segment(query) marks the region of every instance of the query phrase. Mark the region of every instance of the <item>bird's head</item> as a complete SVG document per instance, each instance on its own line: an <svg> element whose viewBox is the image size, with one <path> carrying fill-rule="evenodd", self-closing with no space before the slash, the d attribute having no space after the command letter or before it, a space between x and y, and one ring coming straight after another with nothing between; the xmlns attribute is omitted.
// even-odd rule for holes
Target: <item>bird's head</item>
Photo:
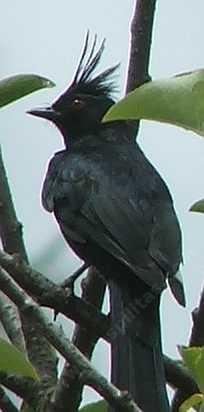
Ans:
<svg viewBox="0 0 204 412"><path fill-rule="evenodd" d="M108 69L94 77L93 74L99 62L104 49L105 42L104 39L99 49L95 53L96 43L96 35L88 57L87 54L89 43L89 33L87 33L85 43L76 73L71 84L65 92L49 107L33 109L27 112L30 114L47 119L51 121L56 125L63 135L66 145L69 145L69 138L77 137L89 133L93 133L100 125L105 112L115 103L111 96L115 88L112 80L112 76L119 65L117 65Z"/></svg>

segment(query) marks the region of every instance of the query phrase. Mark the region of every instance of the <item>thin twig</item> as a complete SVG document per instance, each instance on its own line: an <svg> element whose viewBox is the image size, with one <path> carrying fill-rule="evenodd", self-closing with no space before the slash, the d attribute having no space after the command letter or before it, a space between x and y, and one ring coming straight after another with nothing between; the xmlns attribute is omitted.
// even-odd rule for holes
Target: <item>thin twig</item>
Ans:
<svg viewBox="0 0 204 412"><path fill-rule="evenodd" d="M62 356L76 368L79 374L79 378L82 383L92 387L94 389L113 407L122 412L141 412L141 411L127 393L120 392L115 386L111 384L99 373L94 369L88 360L67 338L63 332L62 329L51 323L44 315L43 311L22 291L18 288L6 272L5 270L1 269L0 272L0 287L18 307L38 328L41 333L45 336L52 346L56 348Z"/></svg>

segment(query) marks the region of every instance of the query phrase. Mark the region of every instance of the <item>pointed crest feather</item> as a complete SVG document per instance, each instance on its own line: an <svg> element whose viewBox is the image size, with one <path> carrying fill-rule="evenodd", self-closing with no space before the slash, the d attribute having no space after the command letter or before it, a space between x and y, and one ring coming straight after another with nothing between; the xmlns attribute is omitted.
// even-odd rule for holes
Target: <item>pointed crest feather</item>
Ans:
<svg viewBox="0 0 204 412"><path fill-rule="evenodd" d="M114 82L110 79L116 70L119 66L118 64L104 71L95 77L91 77L99 63L104 50L105 44L105 40L104 38L99 49L95 52L97 40L96 34L89 54L86 60L86 58L89 46L89 30L86 35L84 47L78 65L71 87L77 91L75 92L88 94L96 96L105 96L110 97L111 93L115 92L115 87Z"/></svg>

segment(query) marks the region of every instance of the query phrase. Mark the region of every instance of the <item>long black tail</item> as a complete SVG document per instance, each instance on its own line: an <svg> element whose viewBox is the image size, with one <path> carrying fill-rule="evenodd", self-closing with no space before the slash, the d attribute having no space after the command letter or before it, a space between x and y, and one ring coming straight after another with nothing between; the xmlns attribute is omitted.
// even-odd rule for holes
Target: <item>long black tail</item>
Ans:
<svg viewBox="0 0 204 412"><path fill-rule="evenodd" d="M111 369L112 381L116 386L122 390L128 390L139 407L145 412L169 412L169 407L166 390L165 379L162 355L160 328L159 307L159 297L150 292L145 289L142 291L140 286L136 289L127 291L127 288L120 288L112 282L110 285L110 299L113 327L111 333L111 339L112 365Z"/></svg>

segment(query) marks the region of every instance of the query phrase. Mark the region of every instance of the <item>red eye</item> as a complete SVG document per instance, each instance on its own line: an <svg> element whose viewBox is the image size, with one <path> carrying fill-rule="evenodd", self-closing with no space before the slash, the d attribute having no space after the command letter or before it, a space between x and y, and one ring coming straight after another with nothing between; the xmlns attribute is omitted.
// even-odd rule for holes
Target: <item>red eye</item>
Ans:
<svg viewBox="0 0 204 412"><path fill-rule="evenodd" d="M73 102L72 105L72 107L76 110L80 110L85 106L85 102L82 100L76 98Z"/></svg>

